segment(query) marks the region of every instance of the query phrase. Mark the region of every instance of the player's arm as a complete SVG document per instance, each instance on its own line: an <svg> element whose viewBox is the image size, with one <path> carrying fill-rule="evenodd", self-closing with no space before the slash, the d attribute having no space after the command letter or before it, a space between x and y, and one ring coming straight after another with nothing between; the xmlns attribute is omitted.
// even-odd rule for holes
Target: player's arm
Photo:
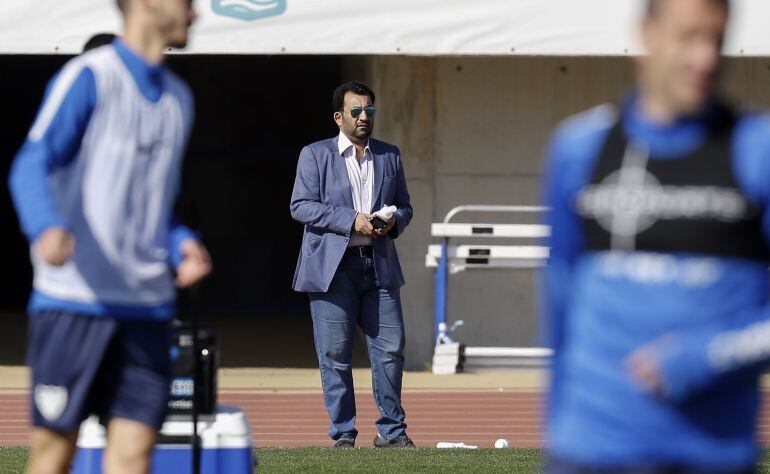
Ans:
<svg viewBox="0 0 770 474"><path fill-rule="evenodd" d="M575 239L578 234L575 224L575 217L569 208L569 198L564 187L563 172L556 145L552 144L548 153L548 165L544 182L544 205L550 209L545 215L544 223L550 227L550 235L544 242L549 248L549 258L547 264L541 273L541 335L544 345L558 351L563 339L563 322L569 290L572 282L571 276L575 250Z"/></svg>
<svg viewBox="0 0 770 474"><path fill-rule="evenodd" d="M761 371L770 361L770 304L749 308L717 324L684 334L670 333L638 349L627 359L626 363L631 373L644 389L663 398L677 401L709 386L714 382L738 371L754 370ZM766 240L770 243L770 118L755 117L743 120L737 129L734 145L736 177L742 189L763 208L763 230Z"/></svg>
<svg viewBox="0 0 770 474"><path fill-rule="evenodd" d="M565 331L565 317L573 284L573 270L575 261L582 245L582 233L578 217L572 210L570 202L578 184L574 178L581 174L575 169L576 165L584 166L585 158L574 156L576 147L572 140L568 139L563 130L559 130L552 139L546 154L546 166L543 187L543 204L550 209L545 215L544 223L550 227L550 235L544 242L549 248L549 258L547 264L539 274L540 324L540 333L541 345L552 349L554 354L551 366L551 387L547 414L549 418L555 411L559 401L559 385L562 355L561 349L566 336Z"/></svg>
<svg viewBox="0 0 770 474"><path fill-rule="evenodd" d="M169 232L169 251L170 261L176 272L176 284L181 288L189 287L206 277L212 270L211 258L206 248L201 241L200 235L183 224L174 216L171 221Z"/></svg>
<svg viewBox="0 0 770 474"><path fill-rule="evenodd" d="M48 175L58 168L68 165L76 156L96 103L96 89L93 75L89 69L70 63L51 80L36 119L23 145L14 160L9 174L9 186L22 230L39 255L50 264L61 265L69 259L74 251L74 241L68 230L69 224L58 211L48 182Z"/></svg>
<svg viewBox="0 0 770 474"><path fill-rule="evenodd" d="M321 202L320 187L320 174L316 158L311 148L305 147L301 152L298 162L296 176L290 204L290 210L293 219L302 224L348 236L351 234L357 213L354 209L327 205Z"/></svg>
<svg viewBox="0 0 770 474"><path fill-rule="evenodd" d="M728 323L685 333L670 333L638 349L629 356L625 363L629 371L643 389L663 399L680 401L699 391L709 387L716 381L739 371L753 370L761 371L770 360L770 309L766 306L744 311L735 315Z"/></svg>

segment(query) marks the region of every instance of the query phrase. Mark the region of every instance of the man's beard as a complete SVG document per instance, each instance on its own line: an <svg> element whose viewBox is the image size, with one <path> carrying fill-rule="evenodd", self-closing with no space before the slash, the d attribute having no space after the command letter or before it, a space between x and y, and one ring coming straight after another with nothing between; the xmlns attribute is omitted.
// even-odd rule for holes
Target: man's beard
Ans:
<svg viewBox="0 0 770 474"><path fill-rule="evenodd" d="M359 129L357 126L354 132L354 137L361 139L368 139L372 133L372 129L373 128L369 127L365 129Z"/></svg>

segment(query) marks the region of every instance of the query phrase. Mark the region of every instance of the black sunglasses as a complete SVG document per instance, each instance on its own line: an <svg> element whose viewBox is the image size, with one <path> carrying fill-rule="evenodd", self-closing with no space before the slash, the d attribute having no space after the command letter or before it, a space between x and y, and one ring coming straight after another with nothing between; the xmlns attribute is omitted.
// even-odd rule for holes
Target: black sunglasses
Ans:
<svg viewBox="0 0 770 474"><path fill-rule="evenodd" d="M351 108L350 113L353 118L358 118L364 110L369 118L374 117L376 113L376 110L374 106L361 107L359 106L355 106Z"/></svg>

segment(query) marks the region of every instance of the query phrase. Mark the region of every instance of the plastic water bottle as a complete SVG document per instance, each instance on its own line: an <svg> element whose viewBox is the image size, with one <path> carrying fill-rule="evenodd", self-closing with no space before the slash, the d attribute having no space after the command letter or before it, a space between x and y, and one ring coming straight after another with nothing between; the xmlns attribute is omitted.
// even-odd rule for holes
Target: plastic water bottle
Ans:
<svg viewBox="0 0 770 474"><path fill-rule="evenodd" d="M390 220L397 210L397 206L383 206L383 208L373 214L375 215L384 221L387 222Z"/></svg>

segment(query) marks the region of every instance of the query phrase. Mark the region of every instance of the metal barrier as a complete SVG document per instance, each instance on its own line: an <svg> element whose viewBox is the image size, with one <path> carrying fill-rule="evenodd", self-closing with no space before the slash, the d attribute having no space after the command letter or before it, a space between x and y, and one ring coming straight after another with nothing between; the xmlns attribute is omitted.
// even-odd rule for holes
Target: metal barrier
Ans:
<svg viewBox="0 0 770 474"><path fill-rule="evenodd" d="M434 373L451 373L476 367L480 368L514 364L528 366L541 364L543 359L550 356L550 350L542 348L497 348L467 347L452 340L450 333L463 322L458 320L451 327L447 327L447 292L449 275L469 269L528 269L542 267L548 258L548 247L531 242L509 245L477 245L473 244L451 245L450 238L502 238L528 240L541 239L550 236L550 227L541 224L475 223L464 223L450 222L454 217L464 212L532 214L547 212L548 208L535 206L476 205L464 205L453 208L440 223L432 223L431 235L442 239L440 244L429 246L426 258L426 267L436 268L435 282L434 333L436 344L433 367Z"/></svg>

